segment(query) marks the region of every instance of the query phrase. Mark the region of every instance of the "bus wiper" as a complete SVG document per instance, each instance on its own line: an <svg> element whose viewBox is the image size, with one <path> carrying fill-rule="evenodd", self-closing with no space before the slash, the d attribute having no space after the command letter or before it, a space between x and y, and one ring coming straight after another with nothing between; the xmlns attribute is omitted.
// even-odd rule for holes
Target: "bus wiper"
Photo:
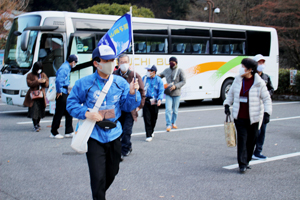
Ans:
<svg viewBox="0 0 300 200"><path fill-rule="evenodd" d="M72 67L71 72L77 71L88 67L93 66L92 61L89 61L87 62L76 65L73 69Z"/></svg>
<svg viewBox="0 0 300 200"><path fill-rule="evenodd" d="M2 74L9 66L10 65L6 65L2 67L1 70Z"/></svg>

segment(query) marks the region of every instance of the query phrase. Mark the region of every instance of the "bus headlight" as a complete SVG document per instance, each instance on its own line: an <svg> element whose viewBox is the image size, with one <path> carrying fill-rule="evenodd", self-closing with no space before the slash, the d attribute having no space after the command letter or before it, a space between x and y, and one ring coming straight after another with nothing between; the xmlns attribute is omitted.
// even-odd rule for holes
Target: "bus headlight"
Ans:
<svg viewBox="0 0 300 200"><path fill-rule="evenodd" d="M20 95L21 97L25 97L27 93L27 90L21 90Z"/></svg>

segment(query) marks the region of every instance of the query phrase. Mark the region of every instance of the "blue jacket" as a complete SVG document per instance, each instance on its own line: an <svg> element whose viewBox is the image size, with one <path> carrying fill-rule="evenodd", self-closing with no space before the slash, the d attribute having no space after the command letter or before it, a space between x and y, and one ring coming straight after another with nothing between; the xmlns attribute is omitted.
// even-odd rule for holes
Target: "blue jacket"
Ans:
<svg viewBox="0 0 300 200"><path fill-rule="evenodd" d="M77 80L67 100L67 110L70 114L72 116L79 119L86 119L85 114L88 108L93 108L95 104L104 85L107 80L100 77L96 70L95 73ZM121 110L129 112L136 108L140 105L141 99L141 95L137 90L137 102L135 99L135 94L131 95L129 92L129 85L125 79L119 76L114 75L112 84L102 104L100 109L106 106L112 108L114 106L115 118L107 119L111 121L116 121L121 115ZM112 129L104 129L95 124L95 126L92 133L90 137L102 143L107 143L112 141L119 137L122 133L122 128L119 120L116 127ZM100 84L101 90L98 88Z"/></svg>
<svg viewBox="0 0 300 200"><path fill-rule="evenodd" d="M68 89L62 87L68 87L70 83L70 77L71 67L67 60L60 66L61 67L57 70L56 75L56 89L57 93L63 93L68 94Z"/></svg>
<svg viewBox="0 0 300 200"><path fill-rule="evenodd" d="M164 91L164 87L163 82L160 77L156 75L154 78L149 77L145 76L143 78L144 88L146 92L146 98L153 98L153 97L158 100L162 100L163 99Z"/></svg>

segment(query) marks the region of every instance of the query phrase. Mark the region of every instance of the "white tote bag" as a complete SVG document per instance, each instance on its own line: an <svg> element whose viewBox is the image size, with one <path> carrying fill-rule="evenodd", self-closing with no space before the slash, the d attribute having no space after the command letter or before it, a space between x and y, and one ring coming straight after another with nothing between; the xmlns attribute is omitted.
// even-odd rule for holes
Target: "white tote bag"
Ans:
<svg viewBox="0 0 300 200"><path fill-rule="evenodd" d="M71 146L75 151L76 151L79 153L86 153L88 148L87 145L87 143L94 128L96 121L90 120L91 119L86 119L79 128L76 134L75 133L72 139ZM113 79L113 75L110 75L109 79L103 88L97 101L93 108L90 112L98 112L99 108L100 108L103 101L112 83Z"/></svg>

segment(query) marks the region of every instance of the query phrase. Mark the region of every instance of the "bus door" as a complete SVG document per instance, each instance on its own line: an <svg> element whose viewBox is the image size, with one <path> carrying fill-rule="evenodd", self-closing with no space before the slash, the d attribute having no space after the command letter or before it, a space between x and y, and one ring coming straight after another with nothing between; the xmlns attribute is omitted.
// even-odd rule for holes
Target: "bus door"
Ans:
<svg viewBox="0 0 300 200"><path fill-rule="evenodd" d="M92 53L95 48L96 48L97 42L100 40L96 40L96 33L79 32L75 32L71 37L70 40L70 44L68 52L70 52L70 56L72 54L76 54L78 57L78 61L77 66L84 66L82 67L78 67L81 69L79 70L75 70L71 72L70 79L70 84L72 87L75 83L75 81L85 76L89 75L93 73L93 68L91 64L86 64L92 60Z"/></svg>
<svg viewBox="0 0 300 200"><path fill-rule="evenodd" d="M42 33L38 55L38 61L42 62L44 72L48 75L46 76L51 77L56 76L56 72L64 62L64 48L63 35L59 34L47 33Z"/></svg>

